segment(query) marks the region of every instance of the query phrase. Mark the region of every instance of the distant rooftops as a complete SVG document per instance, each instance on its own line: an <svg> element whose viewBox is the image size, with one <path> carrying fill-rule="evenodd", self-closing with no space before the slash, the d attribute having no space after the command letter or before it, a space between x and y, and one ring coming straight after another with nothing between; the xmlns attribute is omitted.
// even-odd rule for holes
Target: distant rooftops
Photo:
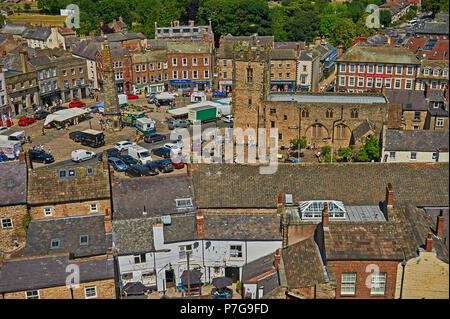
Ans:
<svg viewBox="0 0 450 319"><path fill-rule="evenodd" d="M387 103L386 99L381 95L364 95L336 94L290 94L270 93L268 97L268 101L291 101L309 103L357 103L361 104L382 103Z"/></svg>
<svg viewBox="0 0 450 319"><path fill-rule="evenodd" d="M416 34L429 34L444 35L448 35L449 33L449 27L447 23L445 22L438 22L435 21L431 22L426 22L422 24L417 28L414 30Z"/></svg>
<svg viewBox="0 0 450 319"><path fill-rule="evenodd" d="M386 151L411 151L436 152L440 148L449 148L449 131L420 130L386 130L385 145L384 147Z"/></svg>
<svg viewBox="0 0 450 319"><path fill-rule="evenodd" d="M337 59L338 62L373 63L407 64L419 64L419 61L413 53L406 48L387 44L381 45L377 45L361 43L357 43L349 49Z"/></svg>

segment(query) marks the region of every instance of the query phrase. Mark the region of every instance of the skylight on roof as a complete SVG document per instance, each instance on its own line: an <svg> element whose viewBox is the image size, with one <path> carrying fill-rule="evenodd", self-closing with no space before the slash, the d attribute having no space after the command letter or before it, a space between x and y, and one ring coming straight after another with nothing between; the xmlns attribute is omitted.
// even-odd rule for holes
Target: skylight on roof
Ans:
<svg viewBox="0 0 450 319"><path fill-rule="evenodd" d="M323 208L325 201L328 205L329 218L337 218L341 219L346 217L346 211L342 202L338 201L326 200L321 201L315 200L317 201L309 201L301 202L300 205L301 219L321 219L322 217Z"/></svg>
<svg viewBox="0 0 450 319"><path fill-rule="evenodd" d="M434 47L438 40L436 39L429 39L425 45L423 49L423 50L427 51L431 51Z"/></svg>

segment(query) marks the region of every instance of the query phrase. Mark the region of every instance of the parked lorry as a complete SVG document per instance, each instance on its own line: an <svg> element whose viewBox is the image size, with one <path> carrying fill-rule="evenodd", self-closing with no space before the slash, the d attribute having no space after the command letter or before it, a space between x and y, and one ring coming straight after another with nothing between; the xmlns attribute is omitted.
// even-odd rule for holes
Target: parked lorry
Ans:
<svg viewBox="0 0 450 319"><path fill-rule="evenodd" d="M231 115L231 105L229 104L225 104L223 105L218 105L217 108L217 118L225 117L226 116Z"/></svg>
<svg viewBox="0 0 450 319"><path fill-rule="evenodd" d="M138 161L138 163L142 165L146 165L147 163L152 161L152 158L149 151L143 147L142 147L138 145L133 145L128 148L128 155L129 155Z"/></svg>
<svg viewBox="0 0 450 319"><path fill-rule="evenodd" d="M198 122L196 121L205 122L216 120L217 116L217 111L216 106L200 106L202 107L198 107L190 109L188 113L188 118L191 123Z"/></svg>
<svg viewBox="0 0 450 319"><path fill-rule="evenodd" d="M137 119L146 117L145 113L131 112L122 112L121 115L121 121L123 125L128 126L135 127L136 125L136 121Z"/></svg>
<svg viewBox="0 0 450 319"><path fill-rule="evenodd" d="M156 122L150 118L144 117L142 118L137 118L136 121L136 126L137 130L145 136L155 133L156 129L155 128L155 124Z"/></svg>
<svg viewBox="0 0 450 319"><path fill-rule="evenodd" d="M120 107L122 106L126 106L128 103L128 98L126 94L119 94L118 97L118 102Z"/></svg>

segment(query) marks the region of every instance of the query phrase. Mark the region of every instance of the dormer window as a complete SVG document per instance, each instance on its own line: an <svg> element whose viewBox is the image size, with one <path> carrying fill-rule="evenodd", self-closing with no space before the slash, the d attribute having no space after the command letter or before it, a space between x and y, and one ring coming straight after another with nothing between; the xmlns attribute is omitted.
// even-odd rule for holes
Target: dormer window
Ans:
<svg viewBox="0 0 450 319"><path fill-rule="evenodd" d="M439 68L437 68L433 70L433 76L439 76Z"/></svg>
<svg viewBox="0 0 450 319"><path fill-rule="evenodd" d="M51 249L55 249L60 247L60 240L58 239L52 239L51 241L51 245L50 247Z"/></svg>

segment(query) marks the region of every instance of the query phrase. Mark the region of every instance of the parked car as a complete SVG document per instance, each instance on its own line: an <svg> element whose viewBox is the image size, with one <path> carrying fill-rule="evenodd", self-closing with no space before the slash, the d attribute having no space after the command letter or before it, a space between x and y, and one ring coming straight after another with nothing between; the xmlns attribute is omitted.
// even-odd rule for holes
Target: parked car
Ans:
<svg viewBox="0 0 450 319"><path fill-rule="evenodd" d="M170 149L165 147L160 147L162 148L156 148L151 150L152 154L153 154L160 157L165 158L170 158L171 156L171 151Z"/></svg>
<svg viewBox="0 0 450 319"><path fill-rule="evenodd" d="M144 137L144 142L148 143L152 143L164 140L166 139L166 137L165 135L153 133L154 134L150 134Z"/></svg>
<svg viewBox="0 0 450 319"><path fill-rule="evenodd" d="M7 127L0 127L0 134L1 134L9 130L11 128Z"/></svg>
<svg viewBox="0 0 450 319"><path fill-rule="evenodd" d="M212 95L212 97L227 97L227 94L223 92L219 91L215 91Z"/></svg>
<svg viewBox="0 0 450 319"><path fill-rule="evenodd" d="M144 176L157 175L158 173L155 174L150 172L149 168L148 167L137 164L130 166L125 170L125 174L128 176L133 177L140 177Z"/></svg>
<svg viewBox="0 0 450 319"><path fill-rule="evenodd" d="M78 100L75 100L69 103L69 108L80 107L85 107L86 105L86 103Z"/></svg>
<svg viewBox="0 0 450 319"><path fill-rule="evenodd" d="M138 164L137 160L132 157L133 156L127 155L121 155L119 158L128 166L129 166L133 165Z"/></svg>
<svg viewBox="0 0 450 319"><path fill-rule="evenodd" d="M124 93L127 95L128 99L138 99L138 95L131 93Z"/></svg>
<svg viewBox="0 0 450 319"><path fill-rule="evenodd" d="M50 113L45 111L39 111L34 114L34 118L37 120L45 119Z"/></svg>
<svg viewBox="0 0 450 319"><path fill-rule="evenodd" d="M174 170L174 166L172 165L172 161L169 159L165 159L161 160L154 161L154 162L157 166L159 171L163 173L166 173L171 172Z"/></svg>
<svg viewBox="0 0 450 319"><path fill-rule="evenodd" d="M119 158L113 157L109 157L108 159L108 163L115 169L113 170L120 171L124 171L126 170L128 166Z"/></svg>
<svg viewBox="0 0 450 319"><path fill-rule="evenodd" d="M46 164L54 162L54 158L53 155L49 154L44 151L40 150L30 150L29 152L30 156L30 160L33 162L40 162Z"/></svg>
<svg viewBox="0 0 450 319"><path fill-rule="evenodd" d="M185 91L187 92L182 92L182 97L190 97L191 95L194 91Z"/></svg>
<svg viewBox="0 0 450 319"><path fill-rule="evenodd" d="M0 162L8 161L9 159L7 155L2 152L0 152Z"/></svg>
<svg viewBox="0 0 450 319"><path fill-rule="evenodd" d="M18 124L20 126L26 126L35 122L35 118L29 117L23 117L19 119Z"/></svg>
<svg viewBox="0 0 450 319"><path fill-rule="evenodd" d="M180 127L183 128L188 128L189 126L189 122L185 120L172 120L168 121L168 129L170 130L174 130L172 129Z"/></svg>
<svg viewBox="0 0 450 319"><path fill-rule="evenodd" d="M119 157L120 155L120 153L116 148L106 149L107 156L108 158L113 157ZM100 153L98 157L99 161L102 161L103 152L101 153Z"/></svg>
<svg viewBox="0 0 450 319"><path fill-rule="evenodd" d="M125 141L119 141L121 142L117 142L114 147L119 151L128 150L129 147L136 144L135 142Z"/></svg>
<svg viewBox="0 0 450 319"><path fill-rule="evenodd" d="M71 155L71 159L72 161L80 163L80 162L88 160L93 158L97 155L95 152L89 151L83 149L79 149L79 150L72 151Z"/></svg>
<svg viewBox="0 0 450 319"><path fill-rule="evenodd" d="M76 131L69 133L69 138L73 140L75 142L80 142L80 137L81 137L83 133L80 131Z"/></svg>
<svg viewBox="0 0 450 319"><path fill-rule="evenodd" d="M153 160L152 162L148 162L146 165L147 167L150 171L152 173L155 175L159 174L159 167Z"/></svg>
<svg viewBox="0 0 450 319"><path fill-rule="evenodd" d="M164 147L170 149L173 153L173 154L177 155L181 153L182 147L177 143L166 143L165 142Z"/></svg>
<svg viewBox="0 0 450 319"><path fill-rule="evenodd" d="M232 115L228 115L224 117L223 120L225 123L233 123L234 119Z"/></svg>

